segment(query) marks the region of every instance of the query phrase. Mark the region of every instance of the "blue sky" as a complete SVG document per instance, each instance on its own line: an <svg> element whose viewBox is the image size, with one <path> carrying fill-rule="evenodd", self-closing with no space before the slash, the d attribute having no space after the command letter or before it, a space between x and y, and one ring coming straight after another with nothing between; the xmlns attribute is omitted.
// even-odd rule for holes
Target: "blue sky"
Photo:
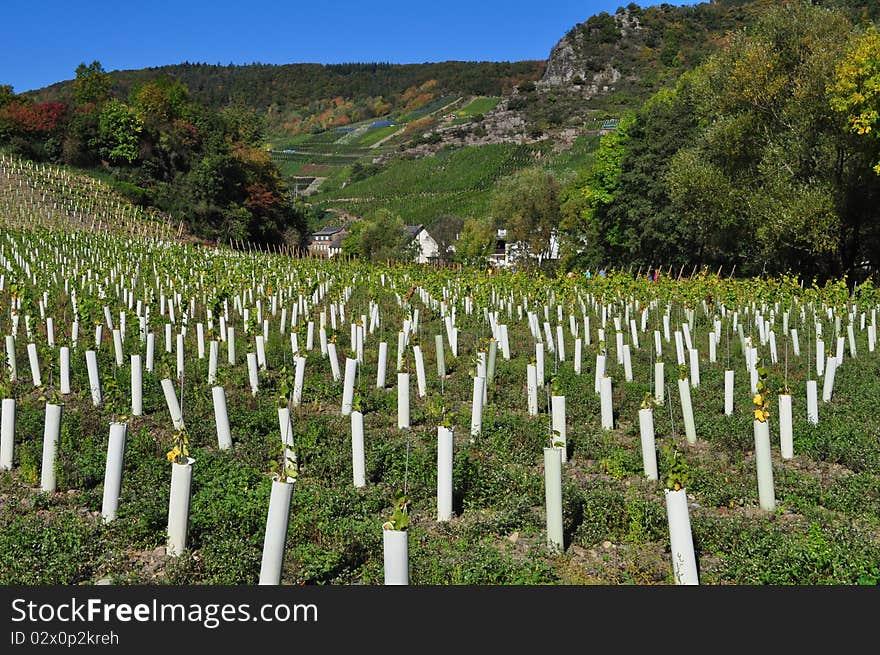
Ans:
<svg viewBox="0 0 880 655"><path fill-rule="evenodd" d="M78 63L99 60L106 70L133 69L191 61L214 64L382 62L413 63L453 60L480 61L511 61L546 58L554 44L574 25L603 10L612 13L627 2L619 0L549 0L526 2L515 0L439 0L405 3L337 1L195 0L93 0L1 0L0 5L0 33L4 51L0 61L0 84L11 84L17 94L72 78ZM660 3L638 2L643 6Z"/></svg>

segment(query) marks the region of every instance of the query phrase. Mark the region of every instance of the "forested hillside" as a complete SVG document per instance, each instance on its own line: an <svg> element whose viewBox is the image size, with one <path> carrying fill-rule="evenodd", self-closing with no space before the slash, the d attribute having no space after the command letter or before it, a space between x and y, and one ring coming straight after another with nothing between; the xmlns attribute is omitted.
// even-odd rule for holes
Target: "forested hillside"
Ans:
<svg viewBox="0 0 880 655"><path fill-rule="evenodd" d="M717 268L749 274L794 270L820 278L845 274L859 279L876 270L880 259L878 147L878 4L836 0L809 3L727 0L683 6L630 4L573 26L542 62L446 62L412 65L380 63L224 66L190 63L131 71L105 71L98 61L78 66L74 79L25 95L0 86L0 147L31 160L77 167L100 176L131 201L166 212L199 238L230 243L257 242L302 247L309 233L329 220L386 221L391 213L395 223L456 226L455 260L480 260L494 248L496 228L541 253L551 233L559 237L562 266L577 269L608 264ZM349 244L348 253L372 257L361 244Z"/></svg>
<svg viewBox="0 0 880 655"><path fill-rule="evenodd" d="M296 134L354 122L391 113L404 113L421 107L446 94L498 95L510 92L519 82L538 79L543 71L544 61L500 62L470 62L449 61L421 64L359 63L328 65L303 63L280 65L254 64L241 66L186 62L181 64L110 73L113 94L126 98L136 88L157 78L168 77L188 87L193 100L212 108L222 108L233 102L240 102L266 116L269 131ZM74 93L72 81L64 81L32 94L42 100L68 102Z"/></svg>
<svg viewBox="0 0 880 655"><path fill-rule="evenodd" d="M264 129L261 118L242 104L230 104L217 111L192 99L184 83L165 77L142 84L125 99L113 95L111 77L98 62L78 66L69 102L34 103L24 95L15 95L9 87L0 87L0 142L13 152L36 161L66 164L105 178L117 191L138 205L155 207L185 222L190 233L204 239L231 242L283 243L292 248L301 247L307 226L303 212L295 206L274 162L263 147Z"/></svg>
<svg viewBox="0 0 880 655"><path fill-rule="evenodd" d="M696 69L681 76L673 88L661 90L642 107L626 116L616 132L603 138L594 164L567 190L564 211L571 266L589 266L605 261L636 264L706 265L751 274L796 270L807 276L847 275L858 279L876 270L880 260L877 208L880 204L880 140L876 139L880 44L875 26L854 24L845 12L797 3L770 8L751 28L733 34L725 47Z"/></svg>

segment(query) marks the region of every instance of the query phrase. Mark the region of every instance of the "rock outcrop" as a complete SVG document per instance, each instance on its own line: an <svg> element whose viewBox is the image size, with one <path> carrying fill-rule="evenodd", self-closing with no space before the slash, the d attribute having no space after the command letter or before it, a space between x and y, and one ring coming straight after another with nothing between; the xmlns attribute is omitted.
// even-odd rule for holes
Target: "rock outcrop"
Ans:
<svg viewBox="0 0 880 655"><path fill-rule="evenodd" d="M642 29L638 18L625 9L621 9L613 16L603 12L583 23L579 23L562 38L552 49L543 75L539 83L540 87L576 86L581 88L582 92L590 95L611 90L621 78L621 73L614 64L614 54L621 40L629 39Z"/></svg>

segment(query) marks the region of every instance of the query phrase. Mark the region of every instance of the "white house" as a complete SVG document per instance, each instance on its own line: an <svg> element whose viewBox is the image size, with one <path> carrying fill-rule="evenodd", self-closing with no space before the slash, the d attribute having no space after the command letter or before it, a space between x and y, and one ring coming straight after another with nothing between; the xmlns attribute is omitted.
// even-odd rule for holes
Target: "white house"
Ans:
<svg viewBox="0 0 880 655"><path fill-rule="evenodd" d="M512 242L507 239L507 229L497 229L494 251L489 256L490 261L493 265L506 268L515 265L517 259L529 251L519 242ZM553 230L548 248L540 253L528 253L528 256L541 261L559 258L559 240L557 232Z"/></svg>
<svg viewBox="0 0 880 655"><path fill-rule="evenodd" d="M436 241L427 231L422 224L417 225L407 225L406 230L416 242L418 245L418 253L415 260L419 263L427 263L434 262L438 259L439 253L439 247Z"/></svg>

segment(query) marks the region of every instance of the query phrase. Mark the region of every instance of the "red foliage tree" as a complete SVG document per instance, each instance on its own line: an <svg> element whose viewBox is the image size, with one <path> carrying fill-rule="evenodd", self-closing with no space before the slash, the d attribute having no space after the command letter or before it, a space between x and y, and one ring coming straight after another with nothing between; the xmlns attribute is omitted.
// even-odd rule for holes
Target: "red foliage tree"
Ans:
<svg viewBox="0 0 880 655"><path fill-rule="evenodd" d="M48 102L40 104L30 104L19 102L11 102L3 107L0 111L0 121L7 125L10 130L17 133L27 135L46 135L60 131L63 127L67 114L67 105L59 102Z"/></svg>
<svg viewBox="0 0 880 655"><path fill-rule="evenodd" d="M275 208L281 200L276 193L269 189L260 182L255 182L250 184L246 188L247 198L243 204L256 214L264 214Z"/></svg>

